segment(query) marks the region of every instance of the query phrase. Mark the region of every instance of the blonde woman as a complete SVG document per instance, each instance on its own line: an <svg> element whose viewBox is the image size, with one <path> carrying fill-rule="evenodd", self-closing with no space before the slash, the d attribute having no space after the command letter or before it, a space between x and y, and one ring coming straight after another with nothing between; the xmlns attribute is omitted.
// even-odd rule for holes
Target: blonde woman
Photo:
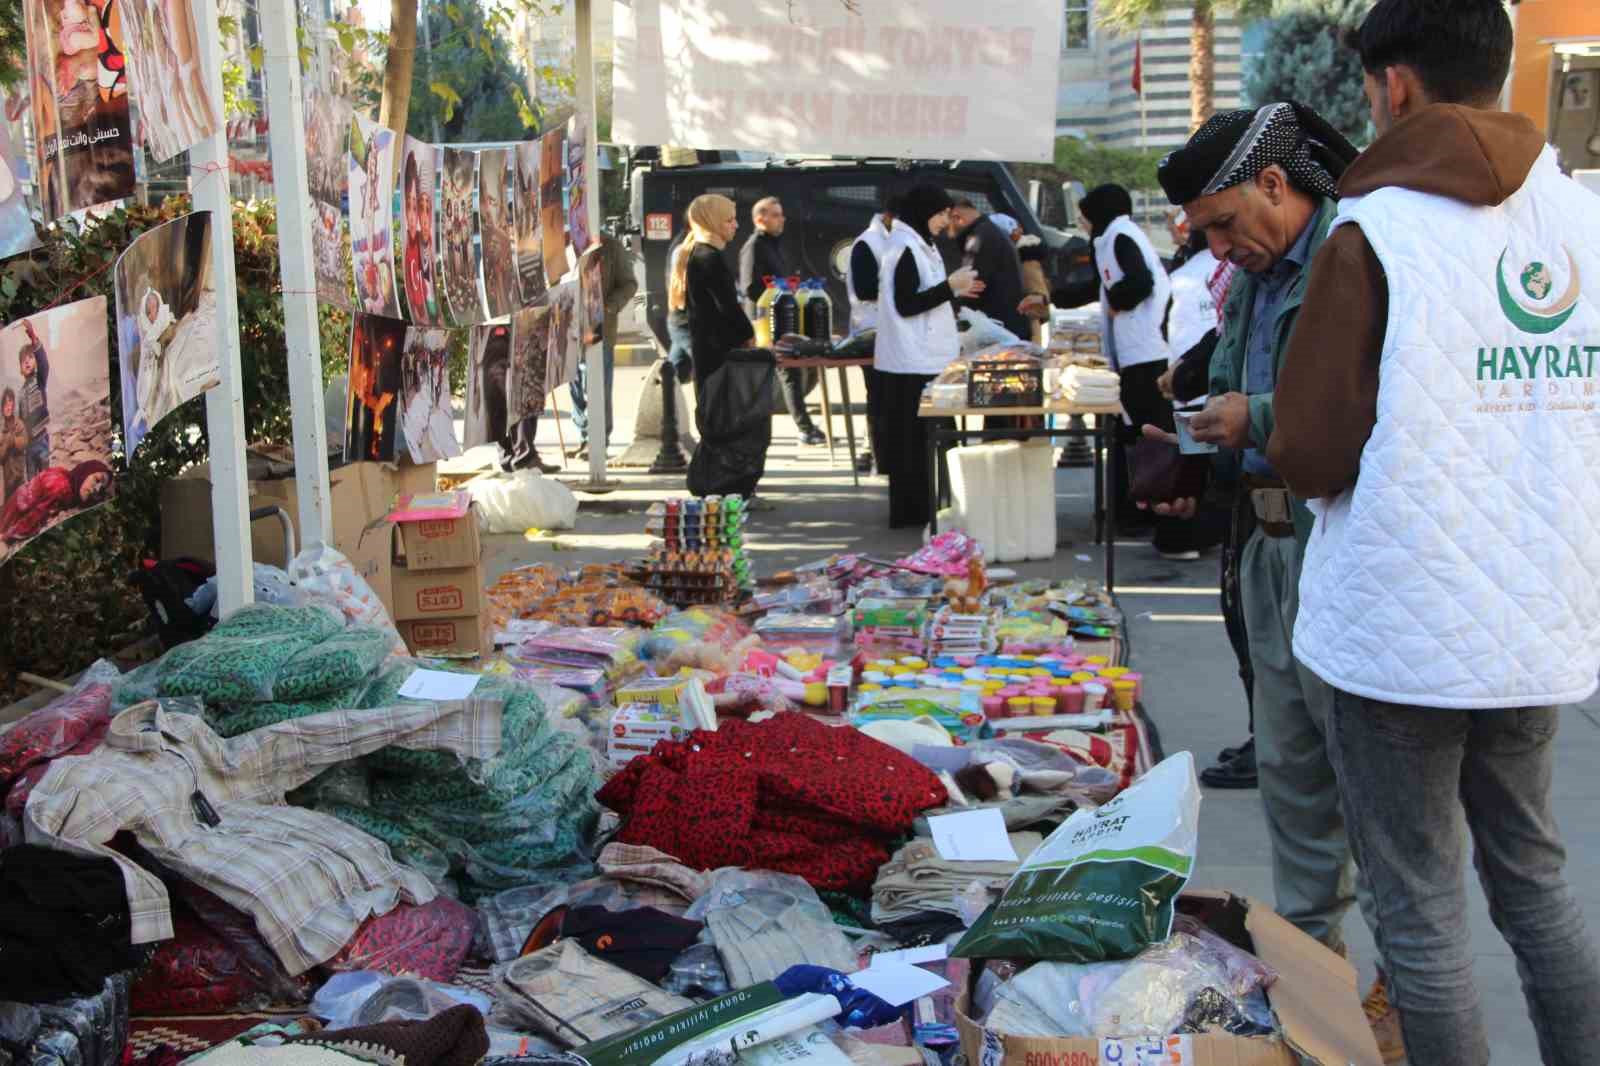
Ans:
<svg viewBox="0 0 1600 1066"><path fill-rule="evenodd" d="M708 193L693 200L687 210L689 233L674 260L669 290L669 310L687 312L695 383L698 390L712 373L725 364L729 350L752 346L754 330L741 305L735 277L722 251L738 229L736 204L728 197Z"/></svg>

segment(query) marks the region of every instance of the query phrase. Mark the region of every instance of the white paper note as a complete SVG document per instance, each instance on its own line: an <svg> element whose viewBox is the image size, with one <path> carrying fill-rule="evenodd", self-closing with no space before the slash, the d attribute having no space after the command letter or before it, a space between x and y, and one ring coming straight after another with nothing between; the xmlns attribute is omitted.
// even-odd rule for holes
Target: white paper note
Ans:
<svg viewBox="0 0 1600 1066"><path fill-rule="evenodd" d="M915 965L920 963L941 961L948 958L948 946L941 943L932 945L876 953L871 956L870 967L877 967L889 965Z"/></svg>
<svg viewBox="0 0 1600 1066"><path fill-rule="evenodd" d="M847 976L855 986L865 990L894 1006L902 1006L947 986L949 981L928 971L902 963L892 963L881 966L874 966Z"/></svg>
<svg viewBox="0 0 1600 1066"><path fill-rule="evenodd" d="M397 693L402 697L418 700L445 701L464 699L474 691L482 675L418 669L404 683Z"/></svg>
<svg viewBox="0 0 1600 1066"><path fill-rule="evenodd" d="M928 821L936 849L943 859L955 861L1018 861L1018 857L1009 839L1003 816L998 809L988 808L973 811L930 817Z"/></svg>

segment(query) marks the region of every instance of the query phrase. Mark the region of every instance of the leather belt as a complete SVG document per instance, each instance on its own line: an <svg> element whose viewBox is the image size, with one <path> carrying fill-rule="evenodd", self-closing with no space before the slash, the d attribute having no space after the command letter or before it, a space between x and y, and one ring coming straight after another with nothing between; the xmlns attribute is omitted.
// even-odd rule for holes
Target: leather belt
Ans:
<svg viewBox="0 0 1600 1066"><path fill-rule="evenodd" d="M1249 494L1252 510L1257 520L1257 526L1266 537L1281 538L1294 536L1293 503L1286 485L1280 480L1244 474L1241 481Z"/></svg>

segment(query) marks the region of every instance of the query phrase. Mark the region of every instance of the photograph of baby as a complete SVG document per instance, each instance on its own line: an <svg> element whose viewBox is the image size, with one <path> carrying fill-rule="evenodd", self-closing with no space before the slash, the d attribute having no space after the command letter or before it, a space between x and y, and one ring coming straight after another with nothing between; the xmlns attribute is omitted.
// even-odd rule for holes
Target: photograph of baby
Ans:
<svg viewBox="0 0 1600 1066"><path fill-rule="evenodd" d="M352 255L358 308L368 313L397 319L401 317L395 278L392 242L392 206L394 187L394 133L358 114L350 130L349 175L349 215Z"/></svg>
<svg viewBox="0 0 1600 1066"><path fill-rule="evenodd" d="M583 346L578 328L578 282L574 280L555 287L550 291L549 310L550 335L545 385L547 394L573 379Z"/></svg>
<svg viewBox="0 0 1600 1066"><path fill-rule="evenodd" d="M403 233L403 275L409 321L425 325L443 325L445 320L441 312L436 284L437 251L435 221L435 202L437 186L437 150L431 145L407 136L401 181L401 194Z"/></svg>
<svg viewBox="0 0 1600 1066"><path fill-rule="evenodd" d="M602 255L600 247L594 247L579 262L579 283L581 298L581 317L578 331L585 345L601 344L604 339L604 288Z"/></svg>
<svg viewBox="0 0 1600 1066"><path fill-rule="evenodd" d="M75 515L109 500L116 491L111 463L112 433L106 298L99 296L52 309L0 328L0 562L4 562L35 537Z"/></svg>
<svg viewBox="0 0 1600 1066"><path fill-rule="evenodd" d="M471 325L489 318L481 289L481 250L478 243L476 201L478 152L442 146L440 150L441 200L439 232L441 243L442 275L447 304L452 322L459 326Z"/></svg>
<svg viewBox="0 0 1600 1066"><path fill-rule="evenodd" d="M595 240L589 226L586 175L587 124L580 111L569 120L566 147L567 169L566 185L569 196L567 220L574 255L581 257Z"/></svg>
<svg viewBox="0 0 1600 1066"><path fill-rule="evenodd" d="M33 112L38 190L45 219L130 196L136 187L126 65L127 44L121 7L116 0L24 0L23 9Z"/></svg>
<svg viewBox="0 0 1600 1066"><path fill-rule="evenodd" d="M178 406L216 385L221 380L217 357L217 300L210 281L210 212L194 212L138 236L118 260L114 274L117 335L121 381L124 454L131 458L150 429Z"/></svg>
<svg viewBox="0 0 1600 1066"><path fill-rule="evenodd" d="M520 284L521 305L525 307L534 305L544 298L547 288L542 255L542 234L539 211L540 199L539 185L541 141L535 140L519 143L515 150L515 191L513 209L517 271Z"/></svg>
<svg viewBox="0 0 1600 1066"><path fill-rule="evenodd" d="M401 361L401 380L402 432L413 463L423 464L460 455L462 450L455 436L448 372L450 333L444 329L411 327L406 332Z"/></svg>
<svg viewBox="0 0 1600 1066"><path fill-rule="evenodd" d="M511 198L513 193L510 171L510 153L507 148L481 150L479 158L479 213L484 283L489 317L497 318L509 315L520 307L520 294L514 257Z"/></svg>
<svg viewBox="0 0 1600 1066"><path fill-rule="evenodd" d="M132 94L138 106L144 142L153 160L164 161L216 132L222 125L220 110L209 95L199 54L191 0L118 0L130 42L128 61Z"/></svg>
<svg viewBox="0 0 1600 1066"><path fill-rule="evenodd" d="M349 365L345 457L347 461L374 461L393 462L397 456L398 426L401 413L395 406L401 383L401 357L407 333L407 325L398 319L357 314L353 318Z"/></svg>
<svg viewBox="0 0 1600 1066"><path fill-rule="evenodd" d="M558 128L547 133L541 138L540 177L540 213L543 242L543 260L548 285L555 286L568 271L566 224L563 187L564 169L563 149L564 133Z"/></svg>
<svg viewBox="0 0 1600 1066"><path fill-rule="evenodd" d="M8 118L16 112L19 119L26 108L26 98L0 90L0 174L0 258L20 254L38 246L39 242L25 191L29 173L25 156L25 143L20 122L13 124Z"/></svg>
<svg viewBox="0 0 1600 1066"><path fill-rule="evenodd" d="M504 324L488 324L472 327L469 337L469 365L467 405L464 430L465 444L469 448L501 441L507 437L508 414L507 383L511 344L511 328Z"/></svg>
<svg viewBox="0 0 1600 1066"><path fill-rule="evenodd" d="M511 318L511 356L507 384L509 422L515 423L528 416L538 416L544 412L547 390L546 378L550 336L549 317L551 312L549 307L534 307L519 311Z"/></svg>

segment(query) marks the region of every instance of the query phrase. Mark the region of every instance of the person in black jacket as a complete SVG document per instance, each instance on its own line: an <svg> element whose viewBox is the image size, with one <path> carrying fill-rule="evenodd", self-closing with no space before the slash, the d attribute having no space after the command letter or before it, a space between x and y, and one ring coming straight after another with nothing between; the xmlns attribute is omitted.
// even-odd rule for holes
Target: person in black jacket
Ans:
<svg viewBox="0 0 1600 1066"><path fill-rule="evenodd" d="M765 278L790 276L780 243L786 222L782 204L776 197L765 197L754 205L751 216L756 230L740 249L739 291L748 302L747 313L753 319L756 313L756 305L766 287ZM804 445L819 445L827 442L824 434L815 426L806 408L804 374L799 369L785 369L778 372L784 400Z"/></svg>
<svg viewBox="0 0 1600 1066"><path fill-rule="evenodd" d="M958 305L981 312L1021 339L1030 340L1032 333L1031 322L1021 309L1024 295L1022 264L1016 245L990 218L979 212L970 199L956 198L951 213L952 236L961 248L963 265L974 268L985 284L981 295L960 300Z"/></svg>
<svg viewBox="0 0 1600 1066"><path fill-rule="evenodd" d="M683 245L687 252L675 257L669 288L669 310L687 313L694 373L693 378L697 389L726 362L728 351L753 345L754 330L740 303L735 280L722 251L737 230L737 208L731 199L708 193L693 200L686 213L690 231Z"/></svg>

